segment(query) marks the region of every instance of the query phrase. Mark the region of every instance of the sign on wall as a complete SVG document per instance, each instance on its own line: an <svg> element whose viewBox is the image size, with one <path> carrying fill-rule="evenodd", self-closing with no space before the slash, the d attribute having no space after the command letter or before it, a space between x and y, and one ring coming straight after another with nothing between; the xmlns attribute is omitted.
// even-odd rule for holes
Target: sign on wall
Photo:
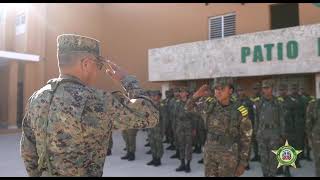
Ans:
<svg viewBox="0 0 320 180"><path fill-rule="evenodd" d="M229 37L223 39L219 39L182 44L149 50L149 81L155 81L185 80L198 79L203 79L228 76L233 77L271 75L284 74L313 73L320 72L320 24L313 24L315 25L300 26L269 31L259 32Z"/></svg>

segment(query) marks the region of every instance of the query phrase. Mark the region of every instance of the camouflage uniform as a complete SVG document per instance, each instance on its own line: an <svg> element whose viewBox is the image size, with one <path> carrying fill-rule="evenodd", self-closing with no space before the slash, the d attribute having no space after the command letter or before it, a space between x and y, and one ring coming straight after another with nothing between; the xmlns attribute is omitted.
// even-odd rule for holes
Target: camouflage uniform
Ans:
<svg viewBox="0 0 320 180"><path fill-rule="evenodd" d="M160 104L162 109L161 116L164 122L165 126L165 134L167 143L173 142L172 141L172 136L170 130L171 130L170 127L169 111L170 111L169 107L169 103L173 97L172 91L171 90L167 90L169 91L166 91L166 98L160 102L162 103Z"/></svg>
<svg viewBox="0 0 320 180"><path fill-rule="evenodd" d="M135 158L135 154L134 156L136 149L136 138L138 130L139 129L127 129L122 131L122 136L124 140L125 141L127 154L123 157L120 159L125 159L134 160Z"/></svg>
<svg viewBox="0 0 320 180"><path fill-rule="evenodd" d="M306 112L306 106L303 99L302 100L302 96L298 94L298 85L296 84L292 84L291 89L292 90L296 92L294 94L293 92L290 96L289 94L290 99L294 102L295 105L294 106L293 122L292 122L294 127L293 131L295 135L294 142L291 143L293 147L299 150L303 150L304 148L305 134L304 129L305 131L305 119L306 115L305 110ZM300 165L299 161L301 160L301 156L299 155L297 160L296 163L297 167L300 167Z"/></svg>
<svg viewBox="0 0 320 180"><path fill-rule="evenodd" d="M165 126L163 117L162 116L164 109L165 111L163 104L162 106L160 102L154 102L154 103L158 109L159 108L160 115L159 119L159 123L153 128L148 129L149 133L148 135L150 144L151 151L153 159L152 160L148 165L153 165L157 166L161 164L161 159L163 155L163 145L162 141L164 133ZM155 96L160 95L161 97L160 91L151 91L150 94L151 96Z"/></svg>
<svg viewBox="0 0 320 180"><path fill-rule="evenodd" d="M182 100L182 99L177 102L175 110L176 114L176 125L175 129L176 139L176 145L178 149L179 158L181 162L180 166L175 170L177 171L183 171L190 172L190 164L192 157L192 126L193 122L191 113L186 111L185 108L185 104L187 102ZM180 92L187 92L187 88L183 87L180 90ZM187 160L187 164L185 164L185 160Z"/></svg>
<svg viewBox="0 0 320 180"><path fill-rule="evenodd" d="M304 103L304 107L306 108L306 113L307 111L307 107L309 103L310 102L315 99L315 97L307 94L308 93L304 92L304 88L300 88L302 89L301 96ZM305 131L305 151L302 152L304 153L304 154L301 155L304 155L305 153L306 151L306 156L303 157L309 161L311 161L310 152L311 148L310 146L311 142L309 142L309 138L308 140L307 136ZM307 117L306 118L307 120Z"/></svg>
<svg viewBox="0 0 320 180"><path fill-rule="evenodd" d="M248 118L248 112L246 108L238 102L230 101L229 106L224 106L216 101L211 101L206 111L205 110L206 118L207 137L204 149L204 154L205 176L235 176L235 171L239 165L246 167L248 163L248 157L250 146L252 131L252 126L250 121ZM215 79L215 86L224 86L229 85L232 83L230 78L219 78ZM195 102L198 100L191 98L185 107L190 111L194 110Z"/></svg>
<svg viewBox="0 0 320 180"><path fill-rule="evenodd" d="M251 122L252 122L252 119L254 119L253 104L249 97L245 95L243 96L239 96L236 98L239 102L241 104L247 108L248 112L248 117ZM237 91L243 91L244 89L239 85L238 84ZM250 160L251 152L251 148L250 149L248 158L248 162ZM248 163L247 169L250 169ZM250 145L253 146L252 142ZM253 140L253 137L252 138Z"/></svg>
<svg viewBox="0 0 320 180"><path fill-rule="evenodd" d="M180 100L178 105L177 103L176 113L177 113L176 123L176 127L177 143L179 149L180 159L185 159L189 161L192 159L192 120L189 113L185 111L184 106L185 106L185 102L181 101Z"/></svg>
<svg viewBox="0 0 320 180"><path fill-rule="evenodd" d="M252 140L252 145L254 154L254 158L251 160L256 161L260 161L259 150L258 144L255 132L257 131L255 130L253 131ZM257 102L261 99L261 96L259 92L258 94L256 94L250 98L250 99L252 103L253 104ZM261 91L261 83L259 82L254 84L253 89L260 89ZM255 119L254 115L251 117L249 117L252 123L253 128L255 128Z"/></svg>
<svg viewBox="0 0 320 180"><path fill-rule="evenodd" d="M47 84L30 97L26 107L26 113L23 121L21 143L21 154L29 176L102 176L108 145L111 129L147 128L154 127L158 122L159 113L150 103L148 99L139 97L143 92L135 78L131 76L127 76L121 80L123 86L132 98L138 99L127 104L118 103L112 106L113 95L107 92L86 86L76 77L68 75L60 75L59 78L49 80ZM60 54L72 51L85 51L93 54L98 57L99 53L99 42L90 38L74 35L63 35L58 37L58 52Z"/></svg>
<svg viewBox="0 0 320 180"><path fill-rule="evenodd" d="M113 146L113 144L112 131L110 134L108 145L107 155L111 155L111 151Z"/></svg>
<svg viewBox="0 0 320 180"><path fill-rule="evenodd" d="M318 100L313 99L311 100L310 101L307 109L307 113L306 130L307 134L312 146L313 150L314 159L315 163L316 175L318 178L320 175L320 153L319 155L320 149L320 102L319 98Z"/></svg>
<svg viewBox="0 0 320 180"><path fill-rule="evenodd" d="M254 129L257 136L256 136L258 143L259 149L259 153L261 160L262 171L264 176L275 176L277 171L277 166L278 162L275 155L271 151L277 149L283 145L281 141L281 136L282 138L286 137L285 135L285 121L283 120L284 116L283 108L281 102L280 103L276 97L274 97L270 100L263 97L258 101L254 104L255 122L255 127ZM269 87L273 87L273 82L270 80L263 80L263 88Z"/></svg>
<svg viewBox="0 0 320 180"><path fill-rule="evenodd" d="M168 131L170 143L171 145L166 149L174 150L176 141L175 136L176 138L174 130L175 128L175 109L176 103L178 100L175 96L168 101L168 105L167 106L169 111L168 114ZM179 92L179 90L180 89L176 88L172 90L175 92Z"/></svg>
<svg viewBox="0 0 320 180"><path fill-rule="evenodd" d="M173 103L172 101L171 112L171 126L173 133L173 144L176 150L176 153L169 158L179 158L179 146L177 138L177 115L178 117L177 109L179 105L180 101L180 99L176 97L175 96ZM174 90L180 92L180 90L181 89L177 88Z"/></svg>

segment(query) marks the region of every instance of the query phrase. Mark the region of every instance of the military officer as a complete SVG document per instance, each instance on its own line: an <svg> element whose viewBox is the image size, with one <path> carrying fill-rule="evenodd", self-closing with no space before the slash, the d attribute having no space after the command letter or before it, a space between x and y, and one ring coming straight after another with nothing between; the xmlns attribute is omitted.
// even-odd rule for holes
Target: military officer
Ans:
<svg viewBox="0 0 320 180"><path fill-rule="evenodd" d="M143 96L144 90L140 88L139 84L135 77L129 75L118 66L110 61L106 61L100 54L100 42L92 38L71 34L64 34L57 37L57 54L60 77L49 80L46 85L37 91L30 97L26 107L26 113L23 121L21 143L21 155L27 170L28 176L102 176L106 156L108 147L108 143L112 129L149 128L154 127L158 122L159 113L157 109L152 106L149 99ZM118 103L112 104L114 97L111 93L94 88L93 86L98 78L98 73L101 68L116 82L121 82L121 84L128 94L127 98L132 99L125 104Z"/></svg>

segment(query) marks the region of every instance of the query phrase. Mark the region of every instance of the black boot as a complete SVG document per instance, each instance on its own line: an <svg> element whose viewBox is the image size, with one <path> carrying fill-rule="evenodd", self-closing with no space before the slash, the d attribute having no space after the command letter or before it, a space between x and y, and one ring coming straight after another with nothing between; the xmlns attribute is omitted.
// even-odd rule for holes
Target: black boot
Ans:
<svg viewBox="0 0 320 180"><path fill-rule="evenodd" d="M167 137L166 136L165 141L162 142L164 143L169 143L169 141Z"/></svg>
<svg viewBox="0 0 320 180"><path fill-rule="evenodd" d="M176 151L176 153L170 157L172 159L179 158L179 151Z"/></svg>
<svg viewBox="0 0 320 180"><path fill-rule="evenodd" d="M251 159L251 161L260 161L260 156L256 155L255 154L254 158Z"/></svg>
<svg viewBox="0 0 320 180"><path fill-rule="evenodd" d="M283 169L283 167L281 167L277 170L276 175L280 175L284 174Z"/></svg>
<svg viewBox="0 0 320 180"><path fill-rule="evenodd" d="M250 170L250 168L249 164L248 164L245 169L248 170Z"/></svg>
<svg viewBox="0 0 320 180"><path fill-rule="evenodd" d="M297 168L301 168L301 166L299 158L298 158L295 163Z"/></svg>
<svg viewBox="0 0 320 180"><path fill-rule="evenodd" d="M143 146L147 147L150 147L150 143L148 143Z"/></svg>
<svg viewBox="0 0 320 180"><path fill-rule="evenodd" d="M156 158L152 158L152 160L151 161L146 164L148 165L154 165L155 159Z"/></svg>
<svg viewBox="0 0 320 180"><path fill-rule="evenodd" d="M155 167L160 166L161 165L161 161L160 158L156 158L153 164Z"/></svg>
<svg viewBox="0 0 320 180"><path fill-rule="evenodd" d="M310 156L310 149L312 149L308 146L307 145L306 158L307 161L312 161L311 157Z"/></svg>
<svg viewBox="0 0 320 180"><path fill-rule="evenodd" d="M203 164L204 162L203 157L202 159L198 161L199 164Z"/></svg>
<svg viewBox="0 0 320 180"><path fill-rule="evenodd" d="M147 154L152 154L151 148L150 150L145 153Z"/></svg>
<svg viewBox="0 0 320 180"><path fill-rule="evenodd" d="M196 145L194 150L193 153L201 154L201 146Z"/></svg>
<svg viewBox="0 0 320 180"><path fill-rule="evenodd" d="M173 146L172 144L165 149L169 150L175 150L176 149L174 145Z"/></svg>
<svg viewBox="0 0 320 180"><path fill-rule="evenodd" d="M134 153L129 153L128 160L129 161L131 161L135 160L135 154Z"/></svg>
<svg viewBox="0 0 320 180"><path fill-rule="evenodd" d="M186 165L185 168L185 172L188 173L191 171L190 164L190 160L188 160Z"/></svg>
<svg viewBox="0 0 320 180"><path fill-rule="evenodd" d="M183 160L182 158L180 166L176 169L177 172L181 171L185 171L185 167L186 169L185 164L184 158Z"/></svg>
<svg viewBox="0 0 320 180"><path fill-rule="evenodd" d="M112 154L112 153L111 149L108 149L107 152L107 156L113 155Z"/></svg>
<svg viewBox="0 0 320 180"><path fill-rule="evenodd" d="M126 147L122 150L126 151L128 149Z"/></svg>
<svg viewBox="0 0 320 180"><path fill-rule="evenodd" d="M127 154L124 156L120 158L123 160L128 159L129 155L128 151Z"/></svg>
<svg viewBox="0 0 320 180"><path fill-rule="evenodd" d="M284 175L287 177L291 177L291 174L288 166L284 168L286 169L285 170Z"/></svg>

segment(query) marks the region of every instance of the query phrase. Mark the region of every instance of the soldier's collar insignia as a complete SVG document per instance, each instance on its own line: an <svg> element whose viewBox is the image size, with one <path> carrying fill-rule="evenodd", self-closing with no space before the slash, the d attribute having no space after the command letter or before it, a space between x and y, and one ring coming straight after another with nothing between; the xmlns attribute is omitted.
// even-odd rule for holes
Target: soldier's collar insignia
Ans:
<svg viewBox="0 0 320 180"><path fill-rule="evenodd" d="M303 151L301 150L296 150L291 146L289 145L287 140L286 139L285 145L281 147L277 150L272 150L273 153L276 154L277 160L278 160L278 164L277 168L281 167L282 166L291 166L295 168L296 168L295 162L297 159L298 154L299 154Z"/></svg>

